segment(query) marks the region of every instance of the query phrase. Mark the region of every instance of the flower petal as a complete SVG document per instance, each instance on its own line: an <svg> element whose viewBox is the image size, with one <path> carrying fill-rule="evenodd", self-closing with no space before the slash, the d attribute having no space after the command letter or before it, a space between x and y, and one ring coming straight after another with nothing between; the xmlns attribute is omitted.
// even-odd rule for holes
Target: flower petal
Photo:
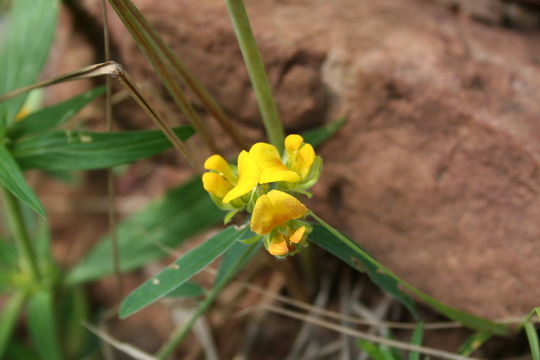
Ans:
<svg viewBox="0 0 540 360"><path fill-rule="evenodd" d="M299 175L285 166L282 162L276 148L272 145L260 142L253 145L249 152L255 159L261 170L261 174L259 182L261 184L280 181L295 182L301 181Z"/></svg>
<svg viewBox="0 0 540 360"><path fill-rule="evenodd" d="M285 146L286 150L289 154L289 155L293 153L299 149L302 144L304 140L303 140L302 136L295 134L290 134L292 135L288 135L285 139Z"/></svg>
<svg viewBox="0 0 540 360"><path fill-rule="evenodd" d="M302 146L298 152L298 154L294 168L294 170L298 172L303 179L307 176L316 157L315 152L311 144L306 143Z"/></svg>
<svg viewBox="0 0 540 360"><path fill-rule="evenodd" d="M289 238L289 241L295 244L300 243L306 231L306 227L304 226L302 226L296 230Z"/></svg>
<svg viewBox="0 0 540 360"><path fill-rule="evenodd" d="M297 182L301 180L300 175L294 171L290 170L283 165L279 166L266 168L262 171L259 179L259 183L262 184L273 182L283 181L290 182Z"/></svg>
<svg viewBox="0 0 540 360"><path fill-rule="evenodd" d="M273 229L278 226L284 225L287 221L303 217L307 212L307 207L294 197L284 192L276 190L272 190L266 194L259 197L255 205L251 221L251 228L255 233L262 234L267 234Z"/></svg>
<svg viewBox="0 0 540 360"><path fill-rule="evenodd" d="M276 256L281 256L286 255L289 251L287 244L282 234L277 234L276 236L271 239L270 244L269 244L267 249L270 254Z"/></svg>
<svg viewBox="0 0 540 360"><path fill-rule="evenodd" d="M203 186L206 191L215 196L221 199L232 189L232 185L222 176L216 173L211 172L207 172L202 175Z"/></svg>
<svg viewBox="0 0 540 360"><path fill-rule="evenodd" d="M238 182L235 187L230 190L223 199L223 203L228 203L233 200L248 193L257 186L260 174L259 167L253 156L252 156L247 152L243 150L238 157Z"/></svg>
<svg viewBox="0 0 540 360"><path fill-rule="evenodd" d="M223 157L217 154L214 154L207 159L204 164L204 168L208 170L212 170L216 171L221 174L228 180L232 183L236 182L237 177L234 173L233 169L231 167Z"/></svg>

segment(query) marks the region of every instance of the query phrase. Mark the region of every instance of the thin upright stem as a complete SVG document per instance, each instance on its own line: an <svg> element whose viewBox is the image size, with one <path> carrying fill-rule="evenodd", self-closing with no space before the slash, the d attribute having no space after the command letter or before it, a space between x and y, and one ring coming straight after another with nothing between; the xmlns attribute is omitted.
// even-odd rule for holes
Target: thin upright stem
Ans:
<svg viewBox="0 0 540 360"><path fill-rule="evenodd" d="M112 259L114 274L116 281L116 286L117 298L120 299L123 290L122 279L120 268L120 256L116 226L116 198L115 177L113 168L108 168L107 173L108 214L109 226L111 235ZM102 0L101 2L103 18L103 32L105 56L104 61L111 61L110 48L110 42L108 20L108 14L106 0ZM112 93L111 80L110 76L105 78L106 88L105 110L106 120L106 127L109 132L113 130L112 105Z"/></svg>
<svg viewBox="0 0 540 360"><path fill-rule="evenodd" d="M253 86L266 131L270 141L282 153L284 144L284 132L283 127L276 104L272 95L270 84L258 49L251 28L244 4L242 0L226 0L227 7L246 66L251 82Z"/></svg>
<svg viewBox="0 0 540 360"><path fill-rule="evenodd" d="M19 203L15 196L5 189L3 192L7 214L8 222L20 254L21 263L21 267L25 270L29 272L33 280L37 282L41 279L40 271L37 262L33 247L31 246L26 226L22 214L21 208Z"/></svg>
<svg viewBox="0 0 540 360"><path fill-rule="evenodd" d="M237 260L236 264L229 269L207 294L206 298L200 303L198 308L187 323L181 325L173 332L169 339L159 350L156 357L160 360L166 360L172 355L174 351L188 334L195 323L209 308L214 302L223 289L236 274L244 264L244 261L250 257L252 252L257 249L257 243L254 243L246 249L242 255Z"/></svg>

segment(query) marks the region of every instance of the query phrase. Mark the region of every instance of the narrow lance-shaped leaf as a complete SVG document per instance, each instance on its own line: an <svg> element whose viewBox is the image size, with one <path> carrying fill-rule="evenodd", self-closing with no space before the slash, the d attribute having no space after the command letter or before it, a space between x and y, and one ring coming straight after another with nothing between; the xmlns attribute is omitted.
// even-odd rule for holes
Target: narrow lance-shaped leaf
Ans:
<svg viewBox="0 0 540 360"><path fill-rule="evenodd" d="M320 127L302 132L302 136L305 142L309 143L315 147L322 145L325 141L332 137L337 131L341 129L348 119L345 117L343 117L329 123Z"/></svg>
<svg viewBox="0 0 540 360"><path fill-rule="evenodd" d="M189 281L187 281L174 290L170 292L166 295L167 297L176 298L196 297L204 295L205 293L204 289L196 283Z"/></svg>
<svg viewBox="0 0 540 360"><path fill-rule="evenodd" d="M459 349L457 353L460 355L469 356L494 335L486 332L477 332L472 335L468 337Z"/></svg>
<svg viewBox="0 0 540 360"><path fill-rule="evenodd" d="M366 271L374 283L392 295L404 305L412 314L417 315L417 311L413 299L404 293L399 288L399 284L397 280L379 271L377 266L370 261L366 260L366 257L360 255L356 252L351 250L350 246L338 240L334 235L321 225L313 224L313 231L309 237L310 241L323 248L339 258L357 270Z"/></svg>
<svg viewBox="0 0 540 360"><path fill-rule="evenodd" d="M22 168L27 169L34 168L51 171L74 170L84 170L106 168L131 162L158 154L172 146L170 142L161 131L102 132L70 131L51 131L37 136L25 137L15 143L12 147L12 153ZM185 140L193 134L193 130L189 125L174 129L181 139Z"/></svg>
<svg viewBox="0 0 540 360"><path fill-rule="evenodd" d="M35 82L46 60L53 37L58 13L58 0L17 0L9 2L11 6L7 21L7 30L2 33L0 37L0 95L15 89ZM19 97L0 103L0 138L4 133L7 125L13 122L26 97L20 95Z"/></svg>
<svg viewBox="0 0 540 360"><path fill-rule="evenodd" d="M214 282L214 286L217 287L231 280L241 268L243 268L250 261L260 248L264 242L258 241L252 246L254 244L247 244L242 241L238 241L229 249L227 251L223 257L218 273ZM248 230L241 240L252 238L257 235L250 230Z"/></svg>
<svg viewBox="0 0 540 360"><path fill-rule="evenodd" d="M42 360L33 350L29 348L24 344L14 339L9 343L5 352L7 359L14 360Z"/></svg>
<svg viewBox="0 0 540 360"><path fill-rule="evenodd" d="M531 322L528 322L524 324L524 329L528 339L530 348L531 356L532 360L540 360L540 346L537 331L535 327Z"/></svg>
<svg viewBox="0 0 540 360"><path fill-rule="evenodd" d="M55 322L53 305L54 306L52 295L48 292L38 292L32 296L28 304L28 325L33 342L38 352L43 359L57 360L61 360L62 358L56 323Z"/></svg>
<svg viewBox="0 0 540 360"><path fill-rule="evenodd" d="M311 216L323 226L315 226L310 239L315 243L354 267L358 268L356 261L366 267L371 278L374 282L393 295L411 310L415 308L411 306L409 299L397 286L398 284L409 292L429 305L442 314L465 325L474 329L501 335L508 333L508 327L503 324L499 324L443 304L400 278L383 265L381 264L355 243L325 222L315 214L311 213Z"/></svg>
<svg viewBox="0 0 540 360"><path fill-rule="evenodd" d="M25 117L8 128L8 136L13 139L32 134L43 132L65 124L69 120L87 104L105 92L105 87L99 87L60 103L32 113Z"/></svg>
<svg viewBox="0 0 540 360"><path fill-rule="evenodd" d="M227 251L224 256L212 289L209 290L206 297L199 305L198 309L193 315L175 334L158 352L158 359L166 359L171 355L174 350L182 341L189 332L191 328L199 317L203 315L219 295L221 291L227 284L253 257L258 251L262 245L262 240L248 245L241 241L236 241ZM243 235L240 239L244 239L246 235Z"/></svg>
<svg viewBox="0 0 540 360"><path fill-rule="evenodd" d="M18 273L17 252L13 244L9 243L4 239L0 238L0 293L8 293L12 291L14 286L13 282L14 276Z"/></svg>
<svg viewBox="0 0 540 360"><path fill-rule="evenodd" d="M43 206L32 189L29 186L21 170L9 151L2 145L0 145L0 185L4 187L12 194L28 206L39 214L44 217L46 216Z"/></svg>
<svg viewBox="0 0 540 360"><path fill-rule="evenodd" d="M236 241L244 235L247 229L237 230L233 227L229 227L224 230L190 251L165 268L158 274L144 283L125 298L120 307L119 315L122 319L140 310L166 295L181 285L199 272L224 252Z"/></svg>
<svg viewBox="0 0 540 360"><path fill-rule="evenodd" d="M0 315L0 358L2 358L11 337L17 319L25 300L25 295L21 293L17 293L12 296L4 306Z"/></svg>
<svg viewBox="0 0 540 360"><path fill-rule="evenodd" d="M424 332L424 324L423 322L419 322L416 327L412 335L411 340L411 344L419 346L421 346L423 338ZM410 351L409 354L408 359L411 360L420 360L420 353L416 351Z"/></svg>
<svg viewBox="0 0 540 360"><path fill-rule="evenodd" d="M168 192L163 198L155 200L143 210L129 217L120 223L116 230L118 241L120 260L120 267L122 271L133 270L167 254L163 247L176 247L189 237L199 233L220 222L223 217L224 212L217 208L203 188L199 176L179 187ZM110 237L108 236L100 241L72 271L68 276L67 281L71 285L95 279L113 273L112 263L102 259L110 259L112 251Z"/></svg>

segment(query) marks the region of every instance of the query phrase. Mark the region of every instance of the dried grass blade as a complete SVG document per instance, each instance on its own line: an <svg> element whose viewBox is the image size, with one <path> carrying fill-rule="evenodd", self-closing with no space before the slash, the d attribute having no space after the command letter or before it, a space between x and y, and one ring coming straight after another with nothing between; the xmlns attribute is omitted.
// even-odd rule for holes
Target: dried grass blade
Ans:
<svg viewBox="0 0 540 360"><path fill-rule="evenodd" d="M192 125L201 136L208 147L212 152L217 152L217 148L212 138L211 138L205 125L185 95L182 89L175 79L168 65L164 60L164 56L160 49L156 46L152 39L138 21L132 14L130 10L123 1L115 0L109 0L109 2L134 39L149 61L167 89L178 107L188 119Z"/></svg>
<svg viewBox="0 0 540 360"><path fill-rule="evenodd" d="M109 0L116 2L121 2L128 8L132 15L163 54L174 70L177 76L181 78L189 89L194 93L206 108L214 117L228 134L240 148L245 149L248 147L248 143L237 130L232 121L226 114L222 108L205 87L189 70L182 62L138 9L131 0Z"/></svg>

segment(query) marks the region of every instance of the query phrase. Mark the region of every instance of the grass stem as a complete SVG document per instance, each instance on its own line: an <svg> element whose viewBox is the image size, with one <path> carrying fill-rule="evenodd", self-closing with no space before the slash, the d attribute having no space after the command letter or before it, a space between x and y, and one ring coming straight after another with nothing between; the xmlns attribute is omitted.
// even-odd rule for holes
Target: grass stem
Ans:
<svg viewBox="0 0 540 360"><path fill-rule="evenodd" d="M8 222L20 253L21 266L24 270L29 272L33 280L37 283L41 280L41 275L33 247L31 246L27 230L23 217L20 205L17 199L8 191L4 189L4 200L7 212Z"/></svg>
<svg viewBox="0 0 540 360"><path fill-rule="evenodd" d="M252 31L243 0L226 0L227 7L245 63L251 82L253 86L266 131L270 141L281 153L283 151L284 143L284 130L275 101L272 95L270 84L258 49Z"/></svg>

